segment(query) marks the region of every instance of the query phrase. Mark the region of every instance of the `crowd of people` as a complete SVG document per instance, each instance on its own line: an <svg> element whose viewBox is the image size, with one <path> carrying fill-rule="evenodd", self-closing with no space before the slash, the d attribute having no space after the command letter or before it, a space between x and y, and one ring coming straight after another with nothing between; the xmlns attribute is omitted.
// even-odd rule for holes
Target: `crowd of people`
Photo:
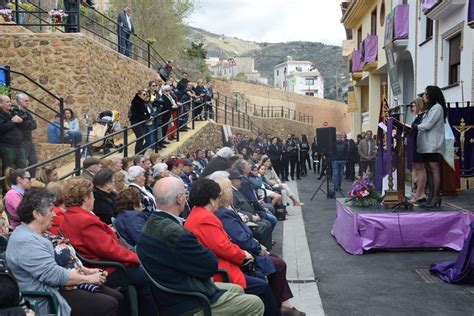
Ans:
<svg viewBox="0 0 474 316"><path fill-rule="evenodd" d="M286 263L271 250L274 244L272 233L277 221L276 210L291 205L304 205L285 182L279 179L265 150L261 152L249 143L245 148L253 153L250 158L242 153L242 143L235 152L229 147L201 150L185 155L175 155L165 158L156 153L123 158L85 158L81 176L59 181L56 166L48 165L38 168L34 179L29 171L19 168L10 171L8 175L9 190L5 196L5 208L9 222L0 226L11 228L0 230L3 239L8 241L5 254L7 263L21 290L48 291L56 295L63 315L120 315L127 309L128 297L115 289L120 283L120 271L110 267L88 268L80 259L120 262L125 268L129 283L137 288L140 315L156 315L158 308L174 314L196 309L196 301L156 290L146 276L143 267L157 281L175 289L199 291L209 297L213 312L236 315L305 315L290 303L292 295L286 279ZM231 284L226 284L218 269L226 269ZM40 307L42 312L47 310L47 301L41 301Z"/></svg>

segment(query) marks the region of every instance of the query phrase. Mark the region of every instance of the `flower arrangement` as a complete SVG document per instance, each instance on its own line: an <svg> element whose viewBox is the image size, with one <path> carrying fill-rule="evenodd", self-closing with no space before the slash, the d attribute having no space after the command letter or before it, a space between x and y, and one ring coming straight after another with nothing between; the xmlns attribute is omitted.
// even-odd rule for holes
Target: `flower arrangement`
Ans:
<svg viewBox="0 0 474 316"><path fill-rule="evenodd" d="M380 202L380 196L376 191L375 186L368 176L364 175L358 179L354 182L351 191L348 192L348 197L345 202L351 202L352 206L365 207L374 206Z"/></svg>
<svg viewBox="0 0 474 316"><path fill-rule="evenodd" d="M52 9L48 11L48 15L50 16L51 23L55 24L59 24L62 23L63 19L68 16L63 10L59 9Z"/></svg>
<svg viewBox="0 0 474 316"><path fill-rule="evenodd" d="M10 22L12 19L12 10L8 8L2 8L4 9L0 9L0 14L6 22Z"/></svg>

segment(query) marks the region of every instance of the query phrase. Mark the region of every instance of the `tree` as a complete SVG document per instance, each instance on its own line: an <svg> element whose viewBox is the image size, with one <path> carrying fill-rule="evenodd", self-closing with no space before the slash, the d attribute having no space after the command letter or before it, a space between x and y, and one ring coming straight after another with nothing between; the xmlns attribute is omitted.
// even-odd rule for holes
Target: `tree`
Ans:
<svg viewBox="0 0 474 316"><path fill-rule="evenodd" d="M181 52L185 47L185 42L186 26L184 23L185 18L189 16L195 8L192 0L110 0L111 10L111 15L115 18L123 8L126 3L130 4L132 9L131 18L134 25L136 33L142 38L152 38L157 40L153 46L164 59L169 59L178 60L183 57L177 52ZM160 64L164 61L159 60Z"/></svg>

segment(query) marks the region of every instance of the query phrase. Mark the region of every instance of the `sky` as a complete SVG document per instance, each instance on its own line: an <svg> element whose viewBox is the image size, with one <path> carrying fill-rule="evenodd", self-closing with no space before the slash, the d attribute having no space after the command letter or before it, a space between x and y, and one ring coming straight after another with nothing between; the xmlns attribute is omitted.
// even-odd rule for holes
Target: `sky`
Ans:
<svg viewBox="0 0 474 316"><path fill-rule="evenodd" d="M340 21L341 17L340 0L214 0L196 0L195 5L195 12L188 18L188 22L192 27L197 27L216 34L237 37L244 40L260 42L278 42L301 41L321 42L327 44L340 46L345 37L344 29Z"/></svg>

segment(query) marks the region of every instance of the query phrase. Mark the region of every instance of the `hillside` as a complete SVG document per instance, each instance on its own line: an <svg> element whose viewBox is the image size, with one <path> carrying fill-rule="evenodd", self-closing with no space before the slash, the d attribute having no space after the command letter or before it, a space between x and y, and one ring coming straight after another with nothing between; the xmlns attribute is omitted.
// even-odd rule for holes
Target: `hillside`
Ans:
<svg viewBox="0 0 474 316"><path fill-rule="evenodd" d="M311 61L320 72L325 81L325 97L333 100L336 96L334 88L336 84L336 76L339 76L338 83L339 87L345 86L346 82L341 82L341 77L348 78L348 74L342 59L341 52L342 47L313 42L264 43L259 43L242 40L237 38L214 34L198 28L188 27L188 41L197 41L205 43L204 48L206 49L208 57L217 57L221 58L236 57L245 57L249 56L255 58L255 68L265 77L269 79L269 84L273 84L273 66L285 61L288 55L297 60L306 60Z"/></svg>

